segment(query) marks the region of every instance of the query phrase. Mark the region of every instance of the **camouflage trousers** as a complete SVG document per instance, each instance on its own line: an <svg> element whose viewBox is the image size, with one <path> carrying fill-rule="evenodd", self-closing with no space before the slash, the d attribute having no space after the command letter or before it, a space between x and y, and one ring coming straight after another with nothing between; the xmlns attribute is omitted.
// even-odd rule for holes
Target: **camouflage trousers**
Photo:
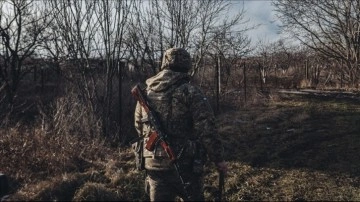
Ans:
<svg viewBox="0 0 360 202"><path fill-rule="evenodd" d="M183 186L178 175L175 171L147 171L147 176L145 180L145 189L146 193L150 196L150 201L175 201L176 197L180 197L184 201L204 201L203 184L203 178L202 174L195 174L191 172L181 174L187 186L186 185L187 198L185 195Z"/></svg>

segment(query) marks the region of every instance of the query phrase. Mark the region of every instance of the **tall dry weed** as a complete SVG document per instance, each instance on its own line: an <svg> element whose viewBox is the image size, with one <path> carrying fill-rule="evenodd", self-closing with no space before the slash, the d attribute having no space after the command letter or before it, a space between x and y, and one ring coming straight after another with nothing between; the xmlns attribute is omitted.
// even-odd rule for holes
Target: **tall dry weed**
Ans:
<svg viewBox="0 0 360 202"><path fill-rule="evenodd" d="M67 97L62 97L57 99L51 110L41 110L39 120L31 125L26 125L19 123L12 127L5 127L0 129L0 159L1 171L5 173L10 177L11 189L13 191L26 187L28 183L32 183L44 180L63 173L72 172L84 172L90 167L94 168L99 166L98 162L107 158L106 156L114 152L106 144L104 139L100 137L101 127L100 121L94 114L92 108L81 102L77 98L76 94L67 94Z"/></svg>
<svg viewBox="0 0 360 202"><path fill-rule="evenodd" d="M101 133L101 121L96 115L90 103L86 102L82 102L77 98L75 93L68 93L65 97L61 97L56 100L53 115L52 120L53 129L56 135L84 136L93 137L98 137Z"/></svg>

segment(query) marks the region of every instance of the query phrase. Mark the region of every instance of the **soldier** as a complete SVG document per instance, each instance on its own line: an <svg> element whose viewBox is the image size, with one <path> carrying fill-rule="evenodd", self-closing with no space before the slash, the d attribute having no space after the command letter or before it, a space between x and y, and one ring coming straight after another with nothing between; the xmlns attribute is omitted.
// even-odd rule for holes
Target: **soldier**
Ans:
<svg viewBox="0 0 360 202"><path fill-rule="evenodd" d="M184 200L199 201L204 201L203 186L203 166L207 156L215 164L218 170L227 173L227 166L223 159L223 148L216 129L214 114L206 98L200 89L189 82L189 77L187 74L191 67L191 58L189 54L185 49L179 48L171 48L164 53L161 70L158 74L146 80L146 95L160 121L163 131L167 136L167 140L176 154L179 167L179 172L185 183L182 184L178 174L162 147L158 145L153 152L148 151L145 147L148 138L152 131L152 127L147 118L147 114L138 102L135 111L135 127L139 135L145 137L142 153L144 161L144 167L146 171L145 188L150 197L150 201L174 201L177 195Z"/></svg>

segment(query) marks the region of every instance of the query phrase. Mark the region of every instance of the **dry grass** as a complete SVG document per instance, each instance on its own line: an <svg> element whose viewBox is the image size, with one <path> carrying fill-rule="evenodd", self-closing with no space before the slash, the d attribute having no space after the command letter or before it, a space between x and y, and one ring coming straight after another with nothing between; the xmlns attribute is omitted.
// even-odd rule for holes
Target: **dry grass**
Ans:
<svg viewBox="0 0 360 202"><path fill-rule="evenodd" d="M322 200L331 201L335 200L348 201L360 201L360 169L360 158L358 154L360 150L360 128L358 124L360 117L360 104L355 101L345 101L334 98L312 97L287 97L265 106L231 112L222 115L219 119L222 123L220 128L220 132L226 143L227 151L234 151L226 154L231 167L226 186L226 195L228 200L233 201L241 200L260 201L287 201L304 200L317 201ZM208 183L214 180L210 176Z"/></svg>
<svg viewBox="0 0 360 202"><path fill-rule="evenodd" d="M223 113L218 117L220 135L224 138L226 159L229 163L230 171L226 179L224 198L229 201L292 201L317 200L360 201L360 156L360 135L360 103L312 97L282 97L274 94L275 99L269 104L253 105ZM87 112L79 103L75 103L77 108L72 111L83 116L68 116L60 113L52 119L48 117L44 119L45 123L40 123L30 126L18 126L0 129L0 157L1 170L9 176L12 190L10 200L33 201L69 200L78 201L142 201L147 200L144 190L143 173L134 170L134 157L129 148L114 148L95 134L99 126L95 124L86 130L94 132L93 136L86 136L85 130L76 129L82 122L89 127L96 122L94 117L88 117ZM216 189L218 176L213 165L209 163L206 169L205 188L205 199L211 202L214 198L213 193Z"/></svg>
<svg viewBox="0 0 360 202"><path fill-rule="evenodd" d="M58 200L62 201L77 200L131 200L136 197L143 197L139 192L143 183L138 182L142 175L134 171L133 154L127 149L110 148L109 144L100 135L101 125L91 109L77 99L72 93L65 98L60 98L55 101L54 107L47 115L43 110L38 121L32 125L19 124L13 127L5 127L0 130L0 157L1 171L7 174L10 179L11 192L10 200L39 200L43 201ZM92 195L87 194L94 191Z"/></svg>

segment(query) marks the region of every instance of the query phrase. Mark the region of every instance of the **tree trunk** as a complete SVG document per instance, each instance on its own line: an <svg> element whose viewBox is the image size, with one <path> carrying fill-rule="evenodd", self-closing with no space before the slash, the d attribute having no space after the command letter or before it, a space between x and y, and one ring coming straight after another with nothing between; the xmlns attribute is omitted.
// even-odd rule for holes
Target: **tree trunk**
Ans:
<svg viewBox="0 0 360 202"><path fill-rule="evenodd" d="M246 67L246 63L244 63L243 68L244 82L244 100L246 104L247 101L247 80Z"/></svg>
<svg viewBox="0 0 360 202"><path fill-rule="evenodd" d="M220 65L221 65L220 62L220 57L218 54L216 64L215 76L216 86L216 104L215 113L217 114L219 113L220 93Z"/></svg>

